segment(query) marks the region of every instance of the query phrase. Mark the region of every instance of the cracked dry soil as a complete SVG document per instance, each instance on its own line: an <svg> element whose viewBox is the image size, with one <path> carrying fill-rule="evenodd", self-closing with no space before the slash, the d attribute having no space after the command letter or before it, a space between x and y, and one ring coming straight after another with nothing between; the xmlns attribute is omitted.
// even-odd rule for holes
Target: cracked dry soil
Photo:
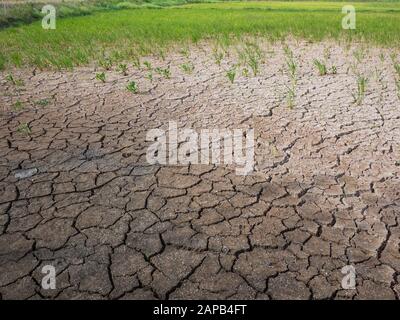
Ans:
<svg viewBox="0 0 400 320"><path fill-rule="evenodd" d="M210 47L204 44L194 48L189 58L196 66L192 74L186 74L178 67L189 59L173 53L165 61L152 59L153 66L171 66L171 79L165 79L155 74L152 82L145 78L147 71L129 68L127 77L115 71L106 71L106 83L97 82L95 67L88 67L62 72L15 70L13 76L24 80L24 86L16 87L5 80L6 73L1 73L0 179L0 294L2 299L38 299L47 298L70 299L183 299L310 299L398 299L400 295L400 217L399 161L400 157L400 106L394 83L394 73L388 50L370 48L367 57L356 67L369 78L365 99L361 106L353 105L351 93L357 88L352 66L355 62L351 48L348 52L338 44L297 42L290 44L299 65L296 104L292 111L285 106L285 85L289 80L285 67L284 54L281 45L269 45L259 75L247 77L238 74L233 85L228 82L225 71L235 62L234 52L218 66L213 59ZM231 166L217 165L161 166L146 163L146 151L150 143L145 141L147 130L155 128L167 129L168 121L177 121L180 128L245 128L254 128L256 171L249 176L238 176ZM337 75L318 76L312 60L322 56L327 45L332 49L328 64L336 64L338 71ZM55 265L57 273L57 287L54 291L41 289L42 267L48 264ZM346 265L356 266L356 290L343 290L341 268ZM138 83L140 93L135 95L125 89L131 79ZM16 178L16 172L30 168L32 176ZM25 122L30 129L30 134L17 129ZM13 111L12 107L19 100L23 110ZM47 106L36 105L42 99L50 100ZM382 62L378 57L384 51L387 59Z"/></svg>

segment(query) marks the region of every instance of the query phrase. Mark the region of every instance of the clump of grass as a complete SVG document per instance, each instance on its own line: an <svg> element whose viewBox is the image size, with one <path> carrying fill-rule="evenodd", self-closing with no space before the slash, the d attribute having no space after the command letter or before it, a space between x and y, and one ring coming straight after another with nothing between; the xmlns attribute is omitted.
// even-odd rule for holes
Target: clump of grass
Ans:
<svg viewBox="0 0 400 320"><path fill-rule="evenodd" d="M361 105L364 99L365 95L366 87L368 80L365 76L361 75L358 75L357 78L357 90L356 92L352 94L354 102L353 100L353 102L358 105Z"/></svg>
<svg viewBox="0 0 400 320"><path fill-rule="evenodd" d="M23 109L24 107L24 106L20 100L18 100L13 106L13 110L17 112Z"/></svg>
<svg viewBox="0 0 400 320"><path fill-rule="evenodd" d="M104 58L99 60L99 65L105 69L106 70L111 70L113 63L111 59L109 58Z"/></svg>
<svg viewBox="0 0 400 320"><path fill-rule="evenodd" d="M249 70L247 68L243 68L242 73L243 76L245 77L249 77Z"/></svg>
<svg viewBox="0 0 400 320"><path fill-rule="evenodd" d="M150 62L148 61L144 61L143 63L147 70L152 70L152 66Z"/></svg>
<svg viewBox="0 0 400 320"><path fill-rule="evenodd" d="M353 55L358 63L360 63L365 59L366 55L365 49L362 47L358 49L353 52Z"/></svg>
<svg viewBox="0 0 400 320"><path fill-rule="evenodd" d="M125 77L127 74L127 72L128 68L126 64L122 63L118 65L118 71L120 71Z"/></svg>
<svg viewBox="0 0 400 320"><path fill-rule="evenodd" d="M49 100L45 98L46 99L41 99L35 102L36 105L43 107L47 106L50 102Z"/></svg>
<svg viewBox="0 0 400 320"><path fill-rule="evenodd" d="M395 85L396 83L397 95L400 100L400 80L396 80Z"/></svg>
<svg viewBox="0 0 400 320"><path fill-rule="evenodd" d="M381 52L379 55L379 58L382 64L385 60L385 54Z"/></svg>
<svg viewBox="0 0 400 320"><path fill-rule="evenodd" d="M16 86L22 86L24 85L24 81L22 79L18 79L14 78L15 77L11 74L9 74L6 76L6 80Z"/></svg>
<svg viewBox="0 0 400 320"><path fill-rule="evenodd" d="M226 74L227 77L231 83L235 83L234 82L236 75L236 70L233 66L233 68L229 69Z"/></svg>
<svg viewBox="0 0 400 320"><path fill-rule="evenodd" d="M400 78L400 63L396 62L394 64L394 68L396 73L399 78Z"/></svg>
<svg viewBox="0 0 400 320"><path fill-rule="evenodd" d="M182 54L185 58L189 58L189 49L186 47L182 47L184 48L181 48L179 52L181 53L179 54Z"/></svg>
<svg viewBox="0 0 400 320"><path fill-rule="evenodd" d="M23 123L18 126L17 131L18 132L22 134L28 135L31 134L31 130L28 124L27 123Z"/></svg>
<svg viewBox="0 0 400 320"><path fill-rule="evenodd" d="M331 68L331 73L333 74L337 74L337 67L334 65L332 65Z"/></svg>
<svg viewBox="0 0 400 320"><path fill-rule="evenodd" d="M194 65L190 62L188 62L180 65L181 68L185 73L190 74L194 71Z"/></svg>
<svg viewBox="0 0 400 320"><path fill-rule="evenodd" d="M254 76L257 76L259 72L259 66L263 55L261 50L260 48L256 43L252 42L246 42L244 47L239 53L239 59L251 69Z"/></svg>
<svg viewBox="0 0 400 320"><path fill-rule="evenodd" d="M289 74L290 80L290 84L287 88L286 99L287 105L289 109L293 109L295 105L296 90L297 82L297 65L294 59L294 55L292 50L286 45L284 47L284 51L286 58L286 66Z"/></svg>
<svg viewBox="0 0 400 320"><path fill-rule="evenodd" d="M138 87L135 81L130 81L127 86L127 88L126 86L127 90L135 94L138 92Z"/></svg>
<svg viewBox="0 0 400 320"><path fill-rule="evenodd" d="M138 68L136 69L141 69L141 65L140 58L136 56L133 58L133 59L132 63L134 67Z"/></svg>
<svg viewBox="0 0 400 320"><path fill-rule="evenodd" d="M146 76L146 78L152 82L153 80L153 76L152 72L149 72Z"/></svg>
<svg viewBox="0 0 400 320"><path fill-rule="evenodd" d="M224 53L221 49L217 48L214 48L213 51L213 55L215 62L218 66L220 66L222 61L224 57Z"/></svg>
<svg viewBox="0 0 400 320"><path fill-rule="evenodd" d="M104 58L99 61L99 65L102 67L106 70L110 70L111 69L113 64L111 59L109 58Z"/></svg>
<svg viewBox="0 0 400 320"><path fill-rule="evenodd" d="M395 76L395 83L397 91L397 95L399 98L400 100L400 63L396 62L395 57L393 58L392 59L396 75Z"/></svg>
<svg viewBox="0 0 400 320"><path fill-rule="evenodd" d="M164 78L169 79L171 75L170 69L169 67L167 68L163 68L157 67L156 69L155 67L155 72L163 76Z"/></svg>
<svg viewBox="0 0 400 320"><path fill-rule="evenodd" d="M296 95L295 88L294 86L287 86L286 102L289 109L293 109L295 105L295 99Z"/></svg>
<svg viewBox="0 0 400 320"><path fill-rule="evenodd" d="M96 79L104 83L105 83L106 79L106 76L104 72L100 72L102 73L97 73L95 77L96 77Z"/></svg>
<svg viewBox="0 0 400 320"><path fill-rule="evenodd" d="M313 64L314 62L314 64L318 70L320 76L323 76L327 74L327 69L326 64L322 62L317 59L314 59Z"/></svg>

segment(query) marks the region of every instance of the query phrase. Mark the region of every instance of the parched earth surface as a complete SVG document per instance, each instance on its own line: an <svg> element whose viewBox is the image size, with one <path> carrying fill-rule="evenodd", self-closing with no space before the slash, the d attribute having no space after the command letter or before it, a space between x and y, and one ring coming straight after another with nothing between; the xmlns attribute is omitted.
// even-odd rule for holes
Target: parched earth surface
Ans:
<svg viewBox="0 0 400 320"><path fill-rule="evenodd" d="M233 47L218 66L212 48L204 44L191 49L189 57L176 53L164 59L148 59L154 68L170 66L171 76L167 79L153 71L153 82L146 77L150 71L129 66L126 77L114 68L106 73L106 83L95 79L96 67L78 68L72 71L13 70L13 77L24 81L15 85L1 73L0 167L0 294L2 299L153 299L366 299L400 299L400 180L400 103L396 93L392 51L369 47L363 58L359 46L343 47L333 43L315 44L294 41L291 45L298 68L295 107L287 108L285 95L289 79L282 46L265 44L263 61L258 76L242 75L243 67L237 67L235 83L229 83L226 73L237 61L237 53ZM147 163L146 153L151 142L146 140L147 131L156 128L167 130L169 121L175 121L180 129L255 129L255 169L250 175L237 175L234 165L214 164L164 165ZM361 105L354 105L352 95L357 89L356 72L368 77L366 95ZM41 285L44 265L54 265L57 274L56 289L43 289ZM355 289L343 289L342 267L352 265L357 273ZM314 58L326 59L328 68L336 65L337 73L319 77L313 63ZM125 88L132 79L138 83L139 93L133 94ZM179 65L193 61L194 71L187 75Z"/></svg>

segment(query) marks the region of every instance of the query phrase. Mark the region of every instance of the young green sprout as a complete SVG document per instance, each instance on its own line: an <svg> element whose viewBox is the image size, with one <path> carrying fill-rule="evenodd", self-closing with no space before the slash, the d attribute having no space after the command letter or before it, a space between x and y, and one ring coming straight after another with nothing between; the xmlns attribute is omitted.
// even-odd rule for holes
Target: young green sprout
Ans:
<svg viewBox="0 0 400 320"><path fill-rule="evenodd" d="M23 80L19 79L15 79L12 75L13 74L9 74L6 76L6 80L12 83L13 85L18 86L23 86L24 84Z"/></svg>
<svg viewBox="0 0 400 320"><path fill-rule="evenodd" d="M323 76L327 74L327 68L325 64L317 59L314 59L313 64L314 62L314 64L318 70L320 76Z"/></svg>
<svg viewBox="0 0 400 320"><path fill-rule="evenodd" d="M106 79L105 73L103 72L99 73L96 74L96 79L104 83L105 83Z"/></svg>
<svg viewBox="0 0 400 320"><path fill-rule="evenodd" d="M385 60L385 54L384 53L380 53L379 56L380 61L383 63Z"/></svg>
<svg viewBox="0 0 400 320"><path fill-rule="evenodd" d="M226 74L230 82L233 83L235 79L236 73L236 72L235 68L230 68L232 69L228 70Z"/></svg>
<svg viewBox="0 0 400 320"><path fill-rule="evenodd" d="M23 109L24 107L21 101L18 100L14 105L13 108L14 111L19 111Z"/></svg>
<svg viewBox="0 0 400 320"><path fill-rule="evenodd" d="M400 63L396 62L394 62L394 68L396 73L399 78L400 78Z"/></svg>
<svg viewBox="0 0 400 320"><path fill-rule="evenodd" d="M190 62L186 63L185 63L180 66L183 71L188 74L191 74L192 73L194 69L194 65Z"/></svg>
<svg viewBox="0 0 400 320"><path fill-rule="evenodd" d="M27 123L23 123L19 125L17 129L18 132L23 134L27 135L31 134L31 130L28 125Z"/></svg>
<svg viewBox="0 0 400 320"><path fill-rule="evenodd" d="M217 65L220 66L223 58L224 57L224 53L218 49L214 49L213 53L214 59Z"/></svg>
<svg viewBox="0 0 400 320"><path fill-rule="evenodd" d="M148 61L144 61L143 63L144 65L147 69L148 70L152 70L152 66L150 62Z"/></svg>
<svg viewBox="0 0 400 320"><path fill-rule="evenodd" d="M138 87L135 81L133 81L129 82L129 83L126 88L127 88L127 90L135 94L138 92Z"/></svg>
<svg viewBox="0 0 400 320"><path fill-rule="evenodd" d="M291 87L287 87L288 90L286 95L286 99L287 105L289 109L293 109L295 105L295 95L296 97L295 89L295 85L294 87L293 83Z"/></svg>
<svg viewBox="0 0 400 320"><path fill-rule="evenodd" d="M42 100L38 100L35 104L39 106L44 107L46 106L51 102L47 99L40 99Z"/></svg>
<svg viewBox="0 0 400 320"><path fill-rule="evenodd" d="M361 105L364 99L365 95L366 87L368 80L367 78L361 75L358 75L357 78L357 92L352 94L354 101L355 104L360 105Z"/></svg>
<svg viewBox="0 0 400 320"><path fill-rule="evenodd" d="M337 74L337 67L334 65L332 65L331 70L332 75L333 74Z"/></svg>
<svg viewBox="0 0 400 320"><path fill-rule="evenodd" d="M171 75L169 67L167 68L162 68L158 67L155 69L155 73L156 72L161 75L165 78L168 79L170 78L170 73Z"/></svg>
<svg viewBox="0 0 400 320"><path fill-rule="evenodd" d="M127 71L128 69L126 64L121 63L120 65L119 63L118 70L125 76L127 75Z"/></svg>
<svg viewBox="0 0 400 320"><path fill-rule="evenodd" d="M141 67L140 59L139 58L135 56L133 59L133 63L132 61L133 66L137 68L138 69L142 68Z"/></svg>
<svg viewBox="0 0 400 320"><path fill-rule="evenodd" d="M112 66L112 60L109 58L105 58L99 61L100 66L101 66L106 70L110 70Z"/></svg>

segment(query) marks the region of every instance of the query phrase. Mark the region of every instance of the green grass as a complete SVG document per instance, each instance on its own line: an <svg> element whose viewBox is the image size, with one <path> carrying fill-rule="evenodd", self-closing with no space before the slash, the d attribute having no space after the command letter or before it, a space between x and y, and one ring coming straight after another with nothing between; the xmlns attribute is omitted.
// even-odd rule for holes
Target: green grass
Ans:
<svg viewBox="0 0 400 320"><path fill-rule="evenodd" d="M57 30L43 30L39 21L26 25L10 28L0 31L0 68L30 66L61 68L69 68L95 61L113 60L114 66L118 61L128 60L133 61L141 56L153 53L164 56L175 44L195 43L204 39L223 39L228 42L246 35L264 36L272 40L281 40L289 35L316 41L328 38L362 41L393 47L398 47L400 43L400 2L370 3L354 3L357 10L357 30L343 30L341 26L342 13L340 9L344 3L323 2L225 2L227 3L194 4L158 9L142 9L99 12L90 15L57 19Z"/></svg>

